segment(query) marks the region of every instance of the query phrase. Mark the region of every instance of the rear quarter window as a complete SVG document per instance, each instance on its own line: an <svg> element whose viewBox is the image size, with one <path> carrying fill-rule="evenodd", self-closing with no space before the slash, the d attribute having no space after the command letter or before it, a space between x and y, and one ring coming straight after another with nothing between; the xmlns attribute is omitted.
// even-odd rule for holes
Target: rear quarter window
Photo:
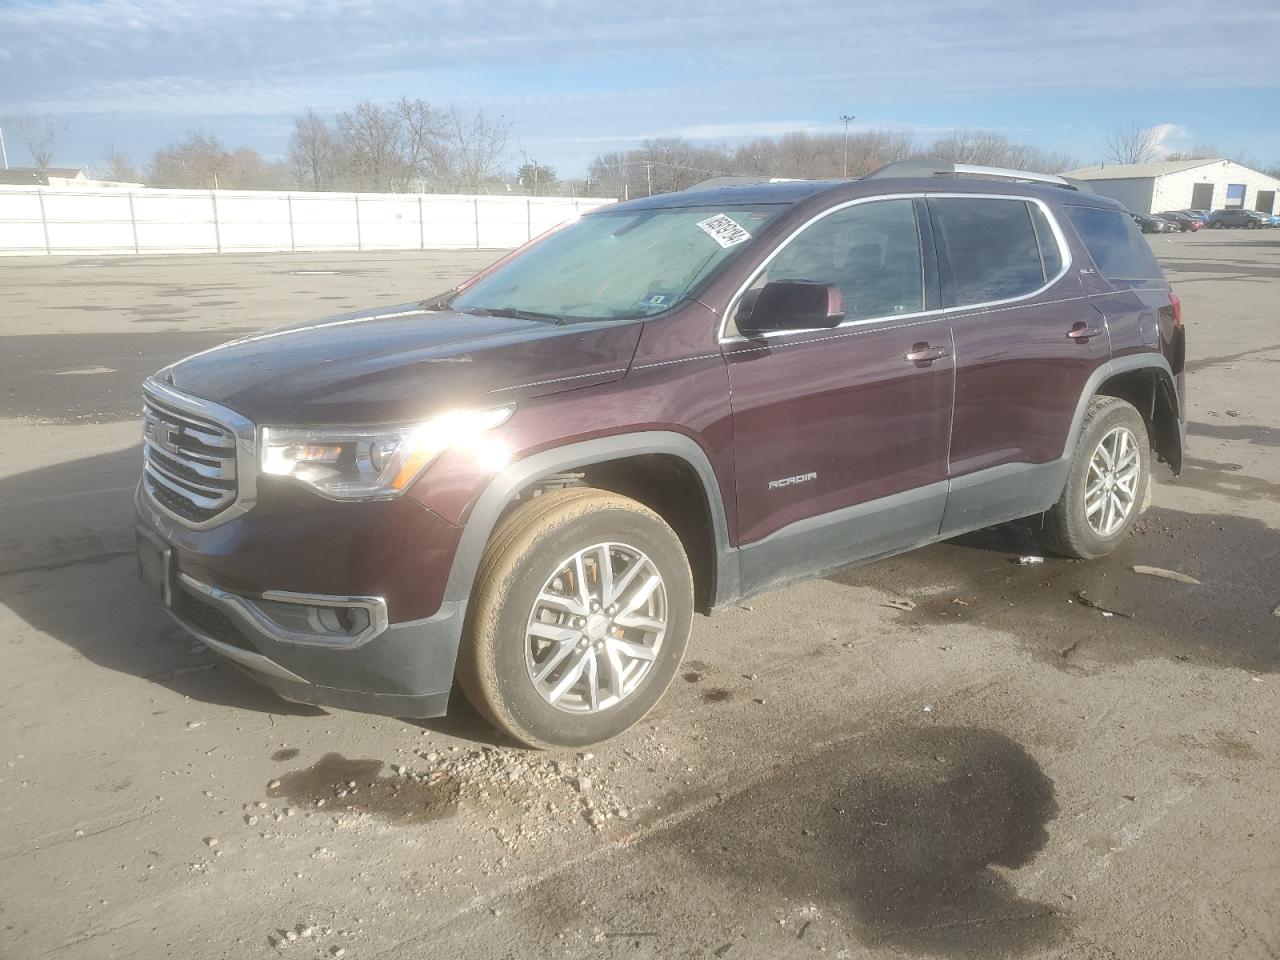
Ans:
<svg viewBox="0 0 1280 960"><path fill-rule="evenodd" d="M1163 274L1148 244L1129 215L1122 211L1089 207L1066 206L1070 221L1104 277L1115 280L1132 280L1163 279Z"/></svg>
<svg viewBox="0 0 1280 960"><path fill-rule="evenodd" d="M1011 299L1032 294L1046 283L1046 272L1050 277L1060 269L1061 261L1052 263L1056 251L1050 251L1046 262L1028 203L1022 199L931 197L928 201L930 216L942 241L954 275L956 305L961 306Z"/></svg>

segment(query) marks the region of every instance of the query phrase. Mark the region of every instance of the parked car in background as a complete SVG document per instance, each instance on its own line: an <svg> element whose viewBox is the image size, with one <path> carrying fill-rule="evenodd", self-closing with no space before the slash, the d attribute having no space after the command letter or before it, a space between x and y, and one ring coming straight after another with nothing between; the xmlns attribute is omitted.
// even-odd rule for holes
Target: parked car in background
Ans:
<svg viewBox="0 0 1280 960"><path fill-rule="evenodd" d="M1199 218L1194 217L1187 213L1174 211L1155 214L1158 218L1166 220L1174 224L1183 232L1193 232L1201 229L1205 225Z"/></svg>
<svg viewBox="0 0 1280 960"><path fill-rule="evenodd" d="M1211 214L1210 226L1216 229L1229 228L1261 228L1269 225L1265 216L1256 211L1238 208L1216 210Z"/></svg>
<svg viewBox="0 0 1280 960"><path fill-rule="evenodd" d="M1177 232L1180 228L1174 223L1159 217L1143 214L1131 213L1130 215L1135 223L1140 229L1142 233L1154 233Z"/></svg>
<svg viewBox="0 0 1280 960"><path fill-rule="evenodd" d="M1157 459L1179 473L1185 436L1184 331L1180 303L1122 205L1055 176L909 160L855 181L748 182L650 197L595 209L442 295L250 336L172 364L144 382L143 476L136 492L138 567L155 595L187 632L290 700L411 718L443 715L455 683L495 726L529 746L575 746L606 739L641 721L671 683L687 647L692 616L807 577L1032 515L1048 550L1086 560L1113 552L1143 512Z"/></svg>
<svg viewBox="0 0 1280 960"><path fill-rule="evenodd" d="M1265 225L1269 227L1280 227L1280 214L1270 214L1263 212L1261 214L1265 221Z"/></svg>
<svg viewBox="0 0 1280 960"><path fill-rule="evenodd" d="M1210 210L1190 209L1178 212L1185 212L1200 219L1205 225L1208 225L1211 219L1212 214Z"/></svg>

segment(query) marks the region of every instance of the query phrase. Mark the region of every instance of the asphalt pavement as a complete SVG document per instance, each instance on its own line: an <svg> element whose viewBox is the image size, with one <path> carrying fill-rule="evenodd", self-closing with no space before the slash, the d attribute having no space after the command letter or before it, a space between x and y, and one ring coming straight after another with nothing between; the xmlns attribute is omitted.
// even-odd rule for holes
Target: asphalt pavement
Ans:
<svg viewBox="0 0 1280 960"><path fill-rule="evenodd" d="M290 705L264 691L181 635L135 583L130 502L139 467L138 383L150 370L234 335L345 310L420 299L477 270L497 252L0 260L0 636L1 956L238 958L597 957L658 958L1274 958L1280 955L1280 713L1280 230L1151 238L1183 303L1189 341L1190 458L1180 479L1157 467L1154 507L1115 556L1096 562L1015 563L1038 549L1029 530L1013 524L762 596L695 624L688 658L667 697L640 727L591 751L526 752L504 742L457 697L448 718L419 723ZM1136 564L1177 571L1198 584L1135 573Z"/></svg>

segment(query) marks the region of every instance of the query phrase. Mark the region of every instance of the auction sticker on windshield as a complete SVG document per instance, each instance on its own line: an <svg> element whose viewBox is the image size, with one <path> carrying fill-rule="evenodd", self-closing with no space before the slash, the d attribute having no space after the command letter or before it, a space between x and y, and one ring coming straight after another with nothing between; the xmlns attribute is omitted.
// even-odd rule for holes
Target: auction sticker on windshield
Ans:
<svg viewBox="0 0 1280 960"><path fill-rule="evenodd" d="M749 240L751 235L748 231L726 214L719 214L707 219L697 222L696 226L712 238L723 248L728 248Z"/></svg>

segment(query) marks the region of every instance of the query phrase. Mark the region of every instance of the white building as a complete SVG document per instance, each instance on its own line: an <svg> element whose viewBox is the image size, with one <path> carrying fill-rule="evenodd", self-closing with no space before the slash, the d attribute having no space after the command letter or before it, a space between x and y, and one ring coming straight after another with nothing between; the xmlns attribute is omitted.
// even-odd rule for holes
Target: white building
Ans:
<svg viewBox="0 0 1280 960"><path fill-rule="evenodd" d="M1119 200L1132 212L1146 214L1185 209L1212 210L1243 207L1270 213L1277 212L1277 193L1280 189L1280 180L1226 159L1199 159L1130 164L1102 164L1065 172L1063 176L1087 181L1096 193Z"/></svg>
<svg viewBox="0 0 1280 960"><path fill-rule="evenodd" d="M0 185L31 186L42 186L55 188L93 189L110 188L133 189L143 189L144 185L139 182L107 181L88 178L82 169L54 167L45 168L31 167L8 167L0 171Z"/></svg>

